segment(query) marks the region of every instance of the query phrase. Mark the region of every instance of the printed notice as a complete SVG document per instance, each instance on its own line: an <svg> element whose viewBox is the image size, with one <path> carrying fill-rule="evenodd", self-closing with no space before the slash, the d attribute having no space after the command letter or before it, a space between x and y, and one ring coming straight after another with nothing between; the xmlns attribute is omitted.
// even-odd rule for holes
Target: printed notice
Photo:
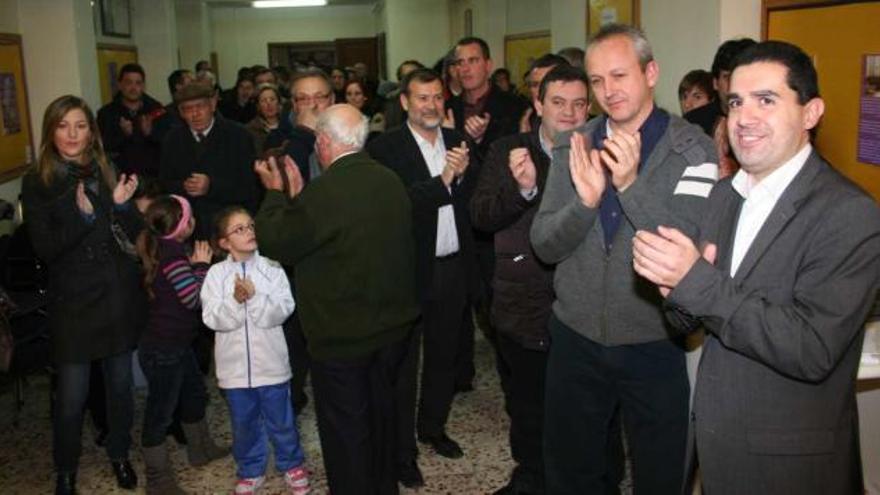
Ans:
<svg viewBox="0 0 880 495"><path fill-rule="evenodd" d="M862 87L860 98L860 107L858 131L857 158L859 162L880 165L880 54L868 54L863 56Z"/></svg>
<svg viewBox="0 0 880 495"><path fill-rule="evenodd" d="M2 115L2 128L0 128L0 135L9 135L21 132L21 120L18 109L18 97L16 89L16 83L14 74L10 73L0 73L0 115Z"/></svg>

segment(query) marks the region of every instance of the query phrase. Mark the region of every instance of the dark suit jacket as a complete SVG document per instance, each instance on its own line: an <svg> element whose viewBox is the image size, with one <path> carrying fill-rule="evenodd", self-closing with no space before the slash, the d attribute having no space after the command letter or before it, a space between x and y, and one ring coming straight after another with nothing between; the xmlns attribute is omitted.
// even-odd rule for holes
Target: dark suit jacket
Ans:
<svg viewBox="0 0 880 495"><path fill-rule="evenodd" d="M410 202L399 178L363 153L354 153L337 159L321 176L292 200L280 192L269 192L256 218L258 240L262 254L294 268L298 313L312 358L321 361L361 357L402 338L410 331L419 314L415 288Z"/></svg>
<svg viewBox="0 0 880 495"><path fill-rule="evenodd" d="M707 494L777 493L818 494L861 493L855 378L859 364L864 324L880 283L880 213L874 201L813 153L797 176L783 193L746 254L733 278L729 277L732 247L742 198L726 179L712 191L701 239L718 244L716 266L699 260L668 298L670 321L686 329L700 323L708 331L695 390L693 427L702 478Z"/></svg>
<svg viewBox="0 0 880 495"><path fill-rule="evenodd" d="M500 137L517 134L519 130L519 121L527 107L527 103L511 94L498 90L493 84L488 95L483 112L492 115L482 140L477 146L478 155L481 159L486 156L492 143ZM456 130L464 135L464 96L461 94L450 99L446 106L452 109L455 120Z"/></svg>
<svg viewBox="0 0 880 495"><path fill-rule="evenodd" d="M391 169L400 177L407 189L412 203L413 220L412 224L416 251L416 275L417 289L422 299L426 298L432 280L436 246L438 208L449 204L453 206L460 251L465 258L467 267L472 271L473 239L468 209L470 199L479 171L479 166L472 149L469 167L461 181L453 181L451 191L444 185L440 176L432 177L418 145L408 126L404 125L379 136L368 144L367 151L374 159ZM448 150L459 145L464 137L454 130L442 129L444 143ZM469 287L470 295L477 287Z"/></svg>
<svg viewBox="0 0 880 495"><path fill-rule="evenodd" d="M187 125L170 129L163 143L159 178L165 192L182 195L190 201L197 220L196 238L207 239L213 230L213 216L223 208L232 205L245 206L253 215L259 203L259 191L256 174L252 171L256 155L252 138L243 126L217 116L213 127L205 140L204 151L199 151L197 143ZM210 178L208 194L200 197L189 197L183 188L183 182L193 173L204 173Z"/></svg>
<svg viewBox="0 0 880 495"><path fill-rule="evenodd" d="M477 186L471 201L471 216L474 226L482 231L494 234L495 269L492 282L493 294L491 310L493 327L524 347L535 350L546 350L549 345L548 321L555 296L553 285L553 268L539 260L532 249L529 236L532 223L537 212L552 161L542 149L537 127L530 132L504 137L494 142L483 164ZM516 148L527 148L536 168L538 193L532 200L525 200L509 168L509 153Z"/></svg>

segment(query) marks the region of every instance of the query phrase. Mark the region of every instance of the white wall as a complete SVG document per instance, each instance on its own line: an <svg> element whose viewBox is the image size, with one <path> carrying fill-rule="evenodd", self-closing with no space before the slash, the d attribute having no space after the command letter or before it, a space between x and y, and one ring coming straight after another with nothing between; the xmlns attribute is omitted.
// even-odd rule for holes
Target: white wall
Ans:
<svg viewBox="0 0 880 495"><path fill-rule="evenodd" d="M220 82L223 87L230 87L234 84L238 67L259 64L268 64L268 43L331 41L338 38L372 37L376 35L372 6L338 6L315 8L286 8L264 9L219 7L211 9L211 34L214 49L217 53L220 70Z"/></svg>
<svg viewBox="0 0 880 495"><path fill-rule="evenodd" d="M693 69L709 68L718 45L720 19L719 0L665 0L661 2L653 2L649 1L641 3L641 24L653 48L655 58L658 62L660 69L660 78L655 91L655 99L660 106L673 113L679 113L677 90L680 81L684 74Z"/></svg>

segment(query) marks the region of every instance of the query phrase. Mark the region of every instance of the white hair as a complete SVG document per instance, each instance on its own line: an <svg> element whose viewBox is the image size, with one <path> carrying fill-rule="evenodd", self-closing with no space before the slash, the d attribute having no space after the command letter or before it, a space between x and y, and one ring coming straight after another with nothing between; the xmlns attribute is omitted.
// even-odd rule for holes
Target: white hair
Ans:
<svg viewBox="0 0 880 495"><path fill-rule="evenodd" d="M334 108L331 107L320 114L317 120L316 129L317 133L324 133L328 134L333 142L357 150L362 149L365 145L369 129L369 121L362 113L353 125L345 119L341 118L336 118Z"/></svg>

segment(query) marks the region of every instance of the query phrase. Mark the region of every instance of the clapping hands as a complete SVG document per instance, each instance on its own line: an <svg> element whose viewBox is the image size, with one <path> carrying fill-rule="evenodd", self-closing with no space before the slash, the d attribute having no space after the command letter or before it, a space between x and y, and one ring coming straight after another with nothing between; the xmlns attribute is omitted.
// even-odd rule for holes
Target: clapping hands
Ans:
<svg viewBox="0 0 880 495"><path fill-rule="evenodd" d="M252 281L247 277L242 278L240 275L236 274L234 285L234 291L233 296L236 301L241 304L250 299L255 295L255 288Z"/></svg>

